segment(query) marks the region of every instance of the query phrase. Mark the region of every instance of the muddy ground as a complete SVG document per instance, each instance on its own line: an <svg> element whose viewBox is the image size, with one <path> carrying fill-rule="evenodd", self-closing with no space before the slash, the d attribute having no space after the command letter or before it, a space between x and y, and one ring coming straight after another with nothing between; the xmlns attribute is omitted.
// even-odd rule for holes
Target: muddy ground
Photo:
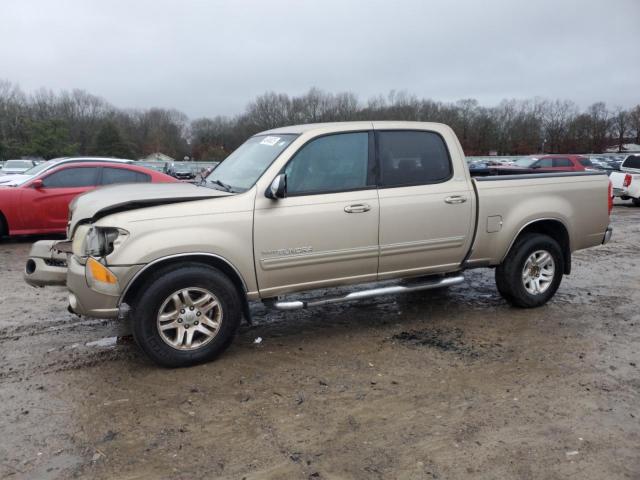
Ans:
<svg viewBox="0 0 640 480"><path fill-rule="evenodd" d="M511 309L497 294L491 270L467 272L468 283L450 289L287 313L269 312L259 305L253 306L255 325L243 327L235 345L217 362L188 369L166 370L153 366L127 338L113 346L108 339L127 330L120 322L79 319L67 313L63 290L36 290L21 283L22 267L32 239L0 242L0 478L114 478L121 479L192 478L349 479L404 478L413 479L512 478L640 479L640 209L620 204L614 208L612 243L575 254L573 275L565 278L553 302L536 310Z"/></svg>

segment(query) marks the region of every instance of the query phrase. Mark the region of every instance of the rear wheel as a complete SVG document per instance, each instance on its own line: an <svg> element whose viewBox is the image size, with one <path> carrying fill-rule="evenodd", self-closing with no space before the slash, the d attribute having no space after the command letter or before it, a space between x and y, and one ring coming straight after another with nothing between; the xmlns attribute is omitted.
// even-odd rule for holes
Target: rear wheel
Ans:
<svg viewBox="0 0 640 480"><path fill-rule="evenodd" d="M559 287L563 274L564 258L559 245L554 239L546 235L533 233L521 236L512 248L502 264L497 267L495 274L497 288L502 296L512 305L523 308L531 308L543 305L551 299Z"/></svg>
<svg viewBox="0 0 640 480"><path fill-rule="evenodd" d="M143 290L133 302L131 313L134 337L137 343L148 356L157 363L166 367L184 367L212 360L224 351L231 343L240 324L242 313L242 304L237 290L232 282L220 271L207 265L197 264L188 264L183 266L170 268L160 271L151 285Z"/></svg>
<svg viewBox="0 0 640 480"><path fill-rule="evenodd" d="M640 198L634 198L632 199L634 206L639 207L640 207Z"/></svg>

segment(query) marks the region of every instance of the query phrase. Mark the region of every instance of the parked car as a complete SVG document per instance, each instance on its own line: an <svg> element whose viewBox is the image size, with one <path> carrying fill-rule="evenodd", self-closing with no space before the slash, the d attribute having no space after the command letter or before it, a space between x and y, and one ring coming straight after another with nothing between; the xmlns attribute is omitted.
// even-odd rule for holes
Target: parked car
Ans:
<svg viewBox="0 0 640 480"><path fill-rule="evenodd" d="M73 164L98 161L108 163L116 163L120 164L125 163L134 163L132 160L97 157L62 157L43 162L37 162L37 164L28 170L20 174L0 176L0 185L7 185L9 184L18 185L31 178L46 171L63 164Z"/></svg>
<svg viewBox="0 0 640 480"><path fill-rule="evenodd" d="M194 171L194 165L189 162L176 162L171 166L169 174L174 177L181 180L190 180L194 179L196 175Z"/></svg>
<svg viewBox="0 0 640 480"><path fill-rule="evenodd" d="M591 161L588 157L580 155L546 155L540 157L528 167L534 169L543 169L548 172L559 171L576 171L595 170Z"/></svg>
<svg viewBox="0 0 640 480"><path fill-rule="evenodd" d="M454 130L442 124L411 122L351 122L283 127L252 136L213 171L202 186L187 184L119 186L88 192L73 203L67 242L36 242L26 265L25 280L32 285L67 284L71 310L81 315L113 318L130 314L136 343L157 363L172 367L185 366L215 358L231 343L243 316L249 318L248 300L262 300L268 307L290 310L462 283L464 269L494 267L498 291L511 305L527 308L542 306L553 297L564 275L571 272L571 252L605 243L610 239L609 215L612 207L608 177L603 172L560 172L472 178ZM369 287L334 297L279 298L312 289L411 278L413 282ZM67 263L68 267L46 265L57 258Z"/></svg>
<svg viewBox="0 0 640 480"><path fill-rule="evenodd" d="M613 195L619 197L624 200L632 199L634 206L640 206L640 154L634 154L626 157L622 163L619 172L612 172L610 177L613 187Z"/></svg>
<svg viewBox="0 0 640 480"><path fill-rule="evenodd" d="M605 171L609 176L613 171L619 171L619 163L609 159L605 157L590 157L594 169Z"/></svg>
<svg viewBox="0 0 640 480"><path fill-rule="evenodd" d="M165 173L169 172L169 164L165 162L157 161L138 161L134 164L141 166L160 172Z"/></svg>
<svg viewBox="0 0 640 480"><path fill-rule="evenodd" d="M21 159L19 160L9 160L5 161L0 171L0 175L10 175L21 174L37 165L37 161L33 160L27 160Z"/></svg>
<svg viewBox="0 0 640 480"><path fill-rule="evenodd" d="M169 176L152 170L123 163L108 162L85 161L80 163L62 162L54 167L46 170L17 185L0 185L0 235L12 235L65 233L68 219L68 206L71 200L82 193L100 186L123 183L164 183L177 181ZM113 200L117 202L117 196Z"/></svg>

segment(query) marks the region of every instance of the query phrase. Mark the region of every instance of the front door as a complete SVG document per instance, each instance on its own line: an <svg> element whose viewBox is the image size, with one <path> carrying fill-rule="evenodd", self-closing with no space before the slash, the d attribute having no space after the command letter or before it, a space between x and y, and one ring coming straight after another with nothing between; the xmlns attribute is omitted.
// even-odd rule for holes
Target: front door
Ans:
<svg viewBox="0 0 640 480"><path fill-rule="evenodd" d="M472 242L474 193L464 171L454 171L464 167L453 164L443 137L439 133L427 131L385 130L376 132L380 167L380 246L379 279L446 272L456 268L462 261Z"/></svg>
<svg viewBox="0 0 640 480"><path fill-rule="evenodd" d="M56 231L64 233L68 219L68 205L77 196L97 186L99 168L90 166L76 166L67 168L60 168L42 178L42 188L25 188L20 207L21 215L26 230Z"/></svg>
<svg viewBox="0 0 640 480"><path fill-rule="evenodd" d="M286 197L274 200L265 197L263 192L257 192L254 221L254 254L259 291L263 298L298 290L375 280L378 266L378 198L373 171L373 134L369 132L351 132L323 136L310 140L290 160L282 172L286 174Z"/></svg>

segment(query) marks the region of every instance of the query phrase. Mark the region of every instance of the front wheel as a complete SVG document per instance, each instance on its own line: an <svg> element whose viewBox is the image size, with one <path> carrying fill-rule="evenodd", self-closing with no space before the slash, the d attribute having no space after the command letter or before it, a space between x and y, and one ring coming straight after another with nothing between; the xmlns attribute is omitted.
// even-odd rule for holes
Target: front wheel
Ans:
<svg viewBox="0 0 640 480"><path fill-rule="evenodd" d="M526 234L519 238L501 265L496 268L495 275L497 288L502 296L512 305L523 308L531 308L543 305L551 299L559 287L563 274L564 258L559 245L553 238L542 234Z"/></svg>
<svg viewBox="0 0 640 480"><path fill-rule="evenodd" d="M188 264L182 266L170 267L158 272L155 279L132 303L131 313L134 338L143 351L155 362L166 367L184 367L211 360L223 352L231 343L240 324L242 313L242 307L238 291L228 277L218 270L204 264Z"/></svg>
<svg viewBox="0 0 640 480"><path fill-rule="evenodd" d="M637 207L640 207L640 198L633 198L632 201L633 201L633 205Z"/></svg>

